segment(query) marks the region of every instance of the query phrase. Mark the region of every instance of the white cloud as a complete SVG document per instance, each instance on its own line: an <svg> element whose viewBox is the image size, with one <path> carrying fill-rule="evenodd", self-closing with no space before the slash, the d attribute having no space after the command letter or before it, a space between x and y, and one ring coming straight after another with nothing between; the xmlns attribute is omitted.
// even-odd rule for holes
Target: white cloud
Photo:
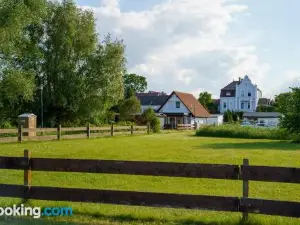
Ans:
<svg viewBox="0 0 300 225"><path fill-rule="evenodd" d="M248 74L252 80L260 86L266 84L266 75L271 67L266 63L262 63L256 52L256 46L251 41L249 34L239 34L231 31L230 25L237 20L239 15L249 15L247 5L240 4L238 0L167 0L147 10L125 12L121 11L119 0L103 0L101 7L93 8L97 21L97 29L100 34L104 35L109 32L119 38L123 38L127 48L128 66L130 71L146 76L148 80L148 89L169 92L173 90L186 91L194 94L197 90L212 92L213 96L218 96L220 89L234 79Z"/></svg>

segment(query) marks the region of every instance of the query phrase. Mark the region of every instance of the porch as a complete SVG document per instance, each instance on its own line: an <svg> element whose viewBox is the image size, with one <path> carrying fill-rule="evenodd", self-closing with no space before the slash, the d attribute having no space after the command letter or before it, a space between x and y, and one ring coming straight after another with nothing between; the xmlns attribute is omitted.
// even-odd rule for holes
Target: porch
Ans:
<svg viewBox="0 0 300 225"><path fill-rule="evenodd" d="M192 123L192 119L190 114L188 113L165 113L166 117L164 119L164 129L176 129L178 124L190 124Z"/></svg>

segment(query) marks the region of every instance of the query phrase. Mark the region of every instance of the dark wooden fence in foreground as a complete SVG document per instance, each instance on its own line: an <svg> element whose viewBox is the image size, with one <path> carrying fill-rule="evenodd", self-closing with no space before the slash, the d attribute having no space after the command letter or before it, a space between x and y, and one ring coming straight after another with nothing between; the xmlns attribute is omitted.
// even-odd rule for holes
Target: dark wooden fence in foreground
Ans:
<svg viewBox="0 0 300 225"><path fill-rule="evenodd" d="M265 166L250 166L246 158L242 165L201 164L189 163L146 162L132 161L96 160L66 159L38 158L31 158L29 150L24 150L24 157L0 157L0 169L9 169L24 170L24 185L0 184L0 196L9 197L15 197L27 199L50 200L59 201L103 203L127 205L167 207L210 210L223 211L239 212L243 213L243 218L246 219L249 213L254 213L270 215L276 215L300 218L300 202L279 201L248 198L249 180L257 181L276 182L300 183L300 168L269 167ZM31 186L31 171L75 172L90 173L123 174L160 176L177 177L243 180L243 197L231 197L213 196L159 193L107 190L84 189L52 187Z"/></svg>
<svg viewBox="0 0 300 225"><path fill-rule="evenodd" d="M150 129L149 125L147 126L116 126L113 124L110 126L96 127L92 127L89 125L86 127L61 127L60 125L56 128L40 128L32 129L24 128L21 126L17 129L0 129L0 142L19 142L31 140L50 140L73 139L88 138L108 136L112 136L120 134L130 134L132 135L138 133L149 133ZM32 135L27 136L23 135L29 133Z"/></svg>

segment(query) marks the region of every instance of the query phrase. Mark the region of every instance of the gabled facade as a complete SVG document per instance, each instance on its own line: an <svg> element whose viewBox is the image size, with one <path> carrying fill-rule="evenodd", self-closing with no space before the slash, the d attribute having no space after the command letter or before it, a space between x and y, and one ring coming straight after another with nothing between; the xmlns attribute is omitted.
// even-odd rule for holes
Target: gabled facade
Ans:
<svg viewBox="0 0 300 225"><path fill-rule="evenodd" d="M246 75L243 79L239 79L239 81L234 81L229 84L221 90L220 97L220 112L223 113L228 110L232 111L255 112L258 104L258 100L262 97L262 94L258 87L251 82L250 78Z"/></svg>
<svg viewBox="0 0 300 225"><path fill-rule="evenodd" d="M163 105L158 109L158 113L162 113L167 116L164 122L166 128L171 127L175 127L179 124L193 124L196 122L199 124L206 124L207 120L210 116L210 114L192 94L173 91Z"/></svg>

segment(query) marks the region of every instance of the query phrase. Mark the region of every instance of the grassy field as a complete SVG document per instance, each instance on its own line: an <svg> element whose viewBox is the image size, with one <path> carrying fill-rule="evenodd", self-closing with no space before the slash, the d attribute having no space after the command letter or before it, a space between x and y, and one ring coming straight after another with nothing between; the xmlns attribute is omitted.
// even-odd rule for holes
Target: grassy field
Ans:
<svg viewBox="0 0 300 225"><path fill-rule="evenodd" d="M292 144L284 141L211 138L196 137L193 132L173 132L160 134L125 137L103 138L88 140L73 140L8 144L0 144L0 156L23 156L23 149L31 149L33 157L44 157L95 159L135 160L154 161L241 164L244 157L248 158L251 165L262 165L300 167L300 145ZM193 210L109 205L99 204L40 201L30 201L29 204L36 206L64 206L73 207L74 217L66 217L48 218L44 220L16 220L1 218L0 225L5 224L21 225L38 224L46 225L50 224L61 225L90 224L124 225L131 224L147 224L151 225L164 224L185 225L189 224L208 225L218 224L223 225L233 225L240 224L240 213L228 213ZM122 175L33 172L32 179L33 185L99 189L127 190L157 192L233 196L241 196L242 190L242 185L240 181L159 177ZM250 197L279 200L300 201L300 185L291 184L256 182L250 182ZM300 219L258 215L251 215L248 224L255 225L265 224L292 225L300 224ZM1 170L0 183L22 184L23 175L21 171L15 171ZM19 203L20 199L0 198L0 206L8 206L14 203Z"/></svg>

